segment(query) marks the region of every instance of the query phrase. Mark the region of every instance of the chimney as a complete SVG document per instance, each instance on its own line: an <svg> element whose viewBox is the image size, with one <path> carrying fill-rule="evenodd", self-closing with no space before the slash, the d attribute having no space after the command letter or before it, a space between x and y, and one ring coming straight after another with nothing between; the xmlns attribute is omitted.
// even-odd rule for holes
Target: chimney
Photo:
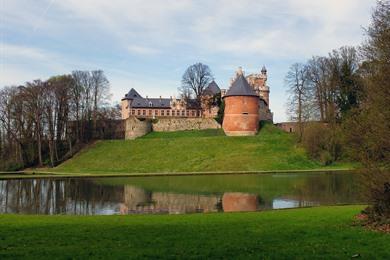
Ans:
<svg viewBox="0 0 390 260"><path fill-rule="evenodd" d="M267 70L264 64L261 71L261 74L266 75L267 74Z"/></svg>
<svg viewBox="0 0 390 260"><path fill-rule="evenodd" d="M236 72L236 75L239 76L244 74L244 73L241 66L239 66Z"/></svg>

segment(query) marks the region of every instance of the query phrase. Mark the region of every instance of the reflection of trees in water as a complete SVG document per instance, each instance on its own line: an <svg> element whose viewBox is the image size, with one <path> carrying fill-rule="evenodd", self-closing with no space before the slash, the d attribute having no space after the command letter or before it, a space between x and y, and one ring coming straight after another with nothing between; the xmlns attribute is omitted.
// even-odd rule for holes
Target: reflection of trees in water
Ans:
<svg viewBox="0 0 390 260"><path fill-rule="evenodd" d="M218 187L219 191L207 194L194 191L189 193L175 192L175 190L160 191L142 188L138 185L122 185L112 186L86 179L27 179L0 181L0 213L57 214L73 214L136 213L176 213L228 211L247 211L263 209L269 209L275 207L299 207L324 204L353 203L363 202L357 178L353 174L309 174L304 177L284 176L273 177L267 176L267 182L255 184L259 187L258 192L225 192ZM241 186L244 191L247 183L245 182ZM273 188L278 192L271 192Z"/></svg>
<svg viewBox="0 0 390 260"><path fill-rule="evenodd" d="M0 181L0 212L7 213L47 214L94 214L99 210L112 203L120 201L123 196L123 187L109 187L95 184L89 180L73 179L60 180L56 179L22 179L20 180L12 180Z"/></svg>
<svg viewBox="0 0 390 260"><path fill-rule="evenodd" d="M282 196L282 198L293 199L298 201L300 206L310 205L310 203L323 204L335 204L342 203L347 204L360 203L364 201L358 178L352 174L328 174L320 177L315 175L306 177L305 181L296 185L290 195Z"/></svg>

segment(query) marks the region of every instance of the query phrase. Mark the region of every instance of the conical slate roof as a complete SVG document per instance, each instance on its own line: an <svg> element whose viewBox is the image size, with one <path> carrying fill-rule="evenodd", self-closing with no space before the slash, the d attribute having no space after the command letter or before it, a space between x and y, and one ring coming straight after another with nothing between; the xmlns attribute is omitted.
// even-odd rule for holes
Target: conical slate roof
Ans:
<svg viewBox="0 0 390 260"><path fill-rule="evenodd" d="M127 93L123 99L132 99L139 98L143 98L134 88L130 88L132 89Z"/></svg>
<svg viewBox="0 0 390 260"><path fill-rule="evenodd" d="M219 87L215 81L213 81L205 88L204 93L204 94L209 95L214 95L220 93L221 91Z"/></svg>
<svg viewBox="0 0 390 260"><path fill-rule="evenodd" d="M224 97L233 96L258 96L251 86L249 84L243 75L241 74L242 75L238 75L238 76L234 81Z"/></svg>

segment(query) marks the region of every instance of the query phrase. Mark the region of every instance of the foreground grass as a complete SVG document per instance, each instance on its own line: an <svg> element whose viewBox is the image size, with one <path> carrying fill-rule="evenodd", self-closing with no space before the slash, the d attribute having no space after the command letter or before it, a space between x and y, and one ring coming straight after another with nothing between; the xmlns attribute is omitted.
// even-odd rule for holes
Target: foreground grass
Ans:
<svg viewBox="0 0 390 260"><path fill-rule="evenodd" d="M263 127L257 136L247 137L226 137L221 130L187 131L168 133L152 133L140 139L128 141L122 140L100 141L54 169L55 172L81 173L146 173L167 172L171 173L180 172L254 171L269 170L298 170L344 168L351 168L347 163L324 168L317 162L310 160L303 149L296 146L293 136L269 124Z"/></svg>
<svg viewBox="0 0 390 260"><path fill-rule="evenodd" d="M149 215L129 216L89 216L85 217L69 216L34 216L0 215L0 258L62 258L67 259L75 257L80 258L181 258L185 259L204 258L258 259L262 258L285 259L299 258L304 259L320 258L325 259L347 259L359 253L364 259L390 259L390 235L365 230L361 227L352 225L354 215L361 210L362 206L344 206L342 207L326 207L246 213L177 215L153 216Z"/></svg>

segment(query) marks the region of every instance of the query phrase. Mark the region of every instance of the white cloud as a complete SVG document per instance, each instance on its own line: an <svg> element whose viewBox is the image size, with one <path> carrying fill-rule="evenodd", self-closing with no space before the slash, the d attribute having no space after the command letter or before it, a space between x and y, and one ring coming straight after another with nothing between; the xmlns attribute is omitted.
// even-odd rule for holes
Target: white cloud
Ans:
<svg viewBox="0 0 390 260"><path fill-rule="evenodd" d="M128 48L127 48L130 53L144 55L150 55L159 54L161 52L160 50L148 47L139 45L129 45Z"/></svg>
<svg viewBox="0 0 390 260"><path fill-rule="evenodd" d="M24 84L25 82L40 78L44 79L50 76L50 73L64 73L66 72L64 64L60 60L60 56L54 53L46 51L42 49L20 45L10 44L2 42L0 44L0 86L7 85Z"/></svg>
<svg viewBox="0 0 390 260"><path fill-rule="evenodd" d="M240 65L249 72L261 67L266 61L275 65L270 71L271 99L278 113L284 113L282 106L285 102L282 87L283 75L292 61L303 61L313 55L325 55L333 49L345 45L356 45L361 42L363 33L361 26L368 26L371 10L376 0L243 0L239 1L223 0L151 0L147 1L141 0L38 0L0 0L2 4L0 11L0 32L6 36L1 39L3 44L1 58L7 64L1 68L0 84L18 82L60 73L67 73L75 69L104 69L111 80L115 97L119 97L133 85L146 94L157 93L163 95L176 93L177 84L180 84L180 71L184 71L187 65L200 60L210 65L219 81L227 83L235 68ZM5 44L6 39L18 44ZM124 71L123 75L114 71ZM125 70L134 72L126 74Z"/></svg>
<svg viewBox="0 0 390 260"><path fill-rule="evenodd" d="M5 17L5 23L25 23L27 27L46 29L52 32L59 28L63 29L64 24L72 24L72 30L79 30L79 33L104 33L111 36L126 49L133 53L148 55L157 53L163 47L170 47L176 49L178 44L188 45L203 52L220 52L236 54L259 54L272 56L274 52L280 56L289 55L293 52L299 55L311 53L315 54L318 50L334 48L346 44L357 44L361 36L355 33L360 30L360 26L368 23L370 7L375 4L375 0L288 0L284 1L268 0L259 1L255 0L232 1L226 0L209 1L203 0L196 1L184 0L156 0L152 1L134 0L114 0L110 1L102 0L66 0L58 1L46 0L37 4L26 1L8 1L2 13ZM51 4L49 12L45 12ZM132 44L141 42L144 44Z"/></svg>
<svg viewBox="0 0 390 260"><path fill-rule="evenodd" d="M36 48L25 46L20 45L8 44L3 42L1 43L0 44L0 54L2 58L3 59L7 60L15 58L30 59L45 61L51 59L54 55L48 52L38 48Z"/></svg>
<svg viewBox="0 0 390 260"><path fill-rule="evenodd" d="M0 71L0 87L7 86L18 85L22 85L26 83L24 82L30 81L34 79L42 78L42 74L39 74L35 73L29 69L25 69L18 67L8 65L6 66L1 66Z"/></svg>

